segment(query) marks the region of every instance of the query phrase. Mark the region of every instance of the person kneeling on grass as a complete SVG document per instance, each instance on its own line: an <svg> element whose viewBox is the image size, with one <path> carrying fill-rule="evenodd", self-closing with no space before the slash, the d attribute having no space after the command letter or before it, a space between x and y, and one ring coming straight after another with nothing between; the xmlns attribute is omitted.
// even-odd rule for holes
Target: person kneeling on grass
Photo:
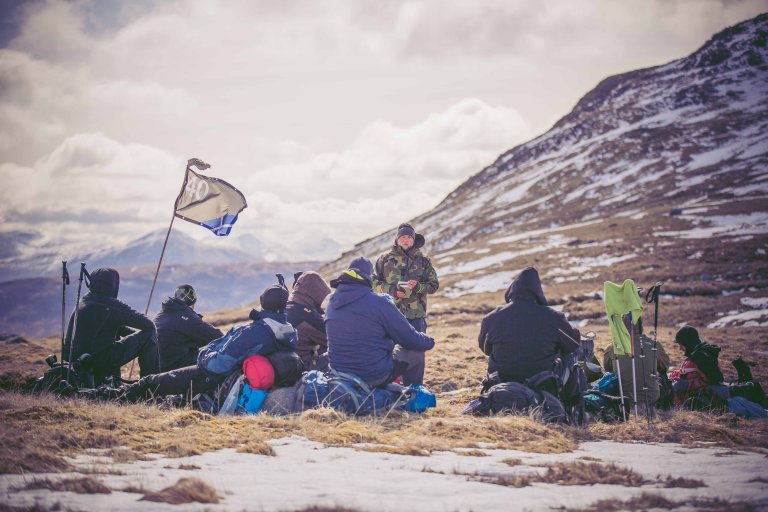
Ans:
<svg viewBox="0 0 768 512"><path fill-rule="evenodd" d="M414 360L408 355L413 352L422 353L434 348L434 340L425 334L417 331L402 314L388 295L375 293L372 289L373 264L367 259L361 256L351 262L348 269L329 283L336 291L330 296L325 321L328 344L329 365L333 370L353 374L372 386L387 385L423 360L423 354ZM395 349L395 344L407 349L407 353Z"/></svg>
<svg viewBox="0 0 768 512"><path fill-rule="evenodd" d="M709 408L715 405L723 405L725 398L716 396L710 386L723 384L724 378L719 366L718 356L721 350L719 346L705 343L700 339L698 331L690 326L684 326L675 334L675 342L680 349L684 350L685 358L678 369L669 372L669 378L672 382L674 404L692 409Z"/></svg>
<svg viewBox="0 0 768 512"><path fill-rule="evenodd" d="M203 347L199 352L196 365L145 377L135 383L117 388L102 388L80 392L84 397L102 399L115 399L131 402L158 396L176 395L181 394L191 396L214 389L233 373L240 370L245 359L255 354L266 355L280 351L294 351L297 346L297 335L295 329L286 321L285 309L289 293L285 288L275 285L265 290L260 297L261 311L252 310L249 316L251 323L232 328L227 334Z"/></svg>

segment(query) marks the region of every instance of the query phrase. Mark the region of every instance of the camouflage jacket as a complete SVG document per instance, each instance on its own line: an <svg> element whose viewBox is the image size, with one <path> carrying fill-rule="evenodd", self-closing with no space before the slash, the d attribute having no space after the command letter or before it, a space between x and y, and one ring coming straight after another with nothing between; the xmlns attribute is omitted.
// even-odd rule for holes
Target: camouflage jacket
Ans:
<svg viewBox="0 0 768 512"><path fill-rule="evenodd" d="M395 303L404 316L409 319L426 317L427 301L426 295L437 291L439 284L436 272L431 263L430 259L422 254L418 248L412 248L407 252L395 244L389 252L382 255L377 259L373 280L373 287L375 291L388 294L395 298ZM407 281L413 279L419 283L413 290L405 289L406 297L401 299L396 297L397 285L399 281Z"/></svg>

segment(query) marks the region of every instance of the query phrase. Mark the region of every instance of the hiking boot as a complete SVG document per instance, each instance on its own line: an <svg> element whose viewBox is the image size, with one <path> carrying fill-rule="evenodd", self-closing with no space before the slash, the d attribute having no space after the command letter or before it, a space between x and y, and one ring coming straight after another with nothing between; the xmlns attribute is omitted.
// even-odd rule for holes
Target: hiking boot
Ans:
<svg viewBox="0 0 768 512"><path fill-rule="evenodd" d="M121 402L125 401L125 390L121 387L100 386L99 388L93 389L79 390L78 395L79 397L95 401L116 401Z"/></svg>

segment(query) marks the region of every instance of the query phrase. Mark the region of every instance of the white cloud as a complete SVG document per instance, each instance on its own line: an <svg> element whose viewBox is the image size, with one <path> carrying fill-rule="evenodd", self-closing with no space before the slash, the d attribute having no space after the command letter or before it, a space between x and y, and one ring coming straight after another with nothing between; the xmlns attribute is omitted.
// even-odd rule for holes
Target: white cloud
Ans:
<svg viewBox="0 0 768 512"><path fill-rule="evenodd" d="M418 0L395 2L348 0L303 1L239 0L223 3L193 0L104 3L94 0L48 0L26 3L18 37L0 52L0 179L11 185L0 190L0 218L11 223L31 218L47 231L56 231L53 215L73 229L100 211L115 236L129 236L165 224L187 158L200 157L213 165L212 173L237 185L252 203L235 230L297 241L309 233L322 233L348 245L423 212L504 151L545 129L606 75L681 57L700 46L715 31L765 10L766 2L693 0L559 2Z"/></svg>

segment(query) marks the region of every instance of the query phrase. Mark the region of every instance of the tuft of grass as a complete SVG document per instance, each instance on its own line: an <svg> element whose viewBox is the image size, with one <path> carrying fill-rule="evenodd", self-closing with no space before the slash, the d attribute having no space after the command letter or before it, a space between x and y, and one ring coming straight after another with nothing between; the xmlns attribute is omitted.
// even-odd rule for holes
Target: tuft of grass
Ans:
<svg viewBox="0 0 768 512"><path fill-rule="evenodd" d="M506 458L501 461L501 462L513 467L516 466L523 464L522 460L518 458Z"/></svg>
<svg viewBox="0 0 768 512"><path fill-rule="evenodd" d="M165 469L169 469L188 470L197 470L202 469L201 467L193 464L181 464L175 467L171 466L164 466Z"/></svg>
<svg viewBox="0 0 768 512"><path fill-rule="evenodd" d="M272 447L268 444L264 442L258 441L249 441L236 449L237 452L242 453L249 453L261 455L272 456L276 456L276 453Z"/></svg>
<svg viewBox="0 0 768 512"><path fill-rule="evenodd" d="M480 476L477 480L482 482L519 488L536 483L548 483L567 486L602 484L619 485L627 487L639 487L649 482L639 474L629 469L611 464L605 465L594 463L586 463L578 462L559 463L548 467L544 473L518 475Z"/></svg>
<svg viewBox="0 0 768 512"><path fill-rule="evenodd" d="M669 488L695 488L706 487L706 485L703 481L699 480L682 477L677 477L667 476L666 480L663 481L664 487Z"/></svg>
<svg viewBox="0 0 768 512"><path fill-rule="evenodd" d="M372 446L356 447L355 449L359 451L386 453L415 456L430 456L431 454L429 451L412 446L396 446L376 445Z"/></svg>
<svg viewBox="0 0 768 512"><path fill-rule="evenodd" d="M138 501L143 501L160 502L172 504L180 504L196 502L214 504L219 503L220 499L216 491L212 486L201 480L196 478L182 478L173 485L156 492L148 492Z"/></svg>
<svg viewBox="0 0 768 512"><path fill-rule="evenodd" d="M664 510L672 510L683 506L689 509L717 512L750 512L759 509L756 505L746 502L730 502L717 498L695 498L682 501L674 501L657 494L644 492L638 496L622 501L611 499L600 500L583 509L574 509L573 512L615 512L629 510L649 510L653 509Z"/></svg>
<svg viewBox="0 0 768 512"><path fill-rule="evenodd" d="M488 453L484 451L480 450L472 449L474 450L454 450L454 453L461 456L465 456L484 457L488 456Z"/></svg>
<svg viewBox="0 0 768 512"><path fill-rule="evenodd" d="M34 479L26 483L24 489L41 489L64 492L71 492L81 494L111 494L111 489L96 479L89 477L82 477L80 478L69 478L60 480L40 479Z"/></svg>

